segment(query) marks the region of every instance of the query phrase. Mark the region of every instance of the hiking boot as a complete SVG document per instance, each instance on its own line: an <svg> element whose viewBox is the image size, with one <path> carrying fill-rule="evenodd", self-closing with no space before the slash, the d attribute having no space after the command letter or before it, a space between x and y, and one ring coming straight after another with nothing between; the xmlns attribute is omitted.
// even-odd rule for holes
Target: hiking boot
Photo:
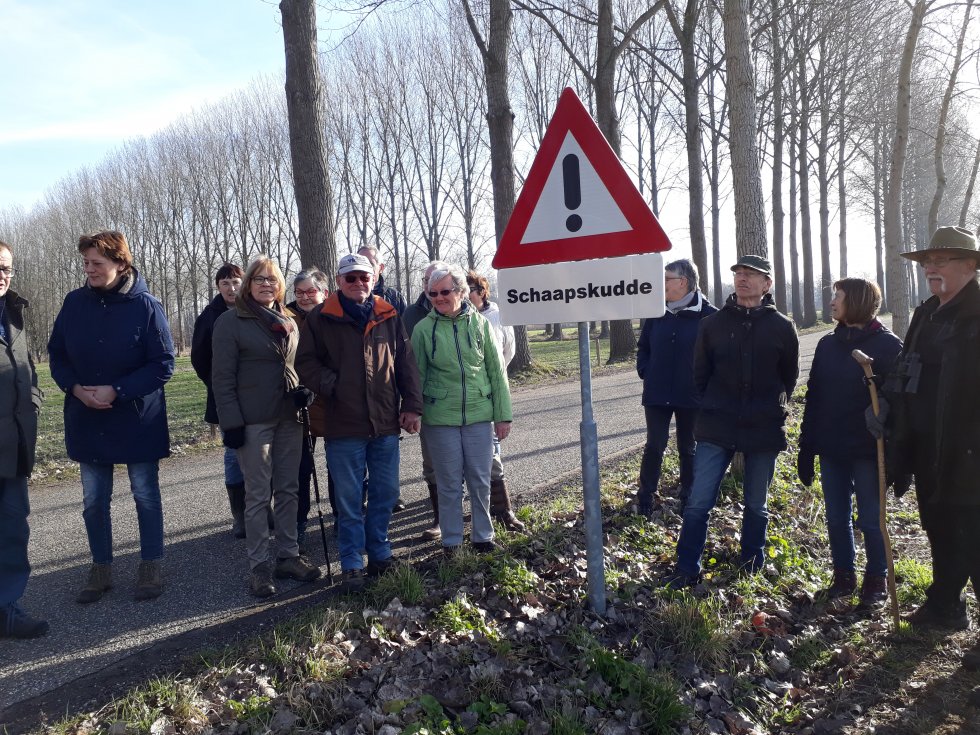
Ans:
<svg viewBox="0 0 980 735"><path fill-rule="evenodd" d="M229 503L233 521L232 531L234 538L239 539L245 538L246 534L244 518L245 506L245 488L244 483L226 485Z"/></svg>
<svg viewBox="0 0 980 735"><path fill-rule="evenodd" d="M522 532L526 530L526 525L516 517L512 509L511 502L505 481L501 479L491 481L490 490L490 508L491 516L505 527L508 531L517 532Z"/></svg>
<svg viewBox="0 0 980 735"><path fill-rule="evenodd" d="M16 603L12 603L0 607L0 638L7 638L28 639L35 638L45 635L49 629L49 625L47 621L35 618L22 611Z"/></svg>
<svg viewBox="0 0 980 735"><path fill-rule="evenodd" d="M953 609L943 610L927 601L905 619L914 627L931 628L953 631L969 630L970 624L964 604L958 605Z"/></svg>
<svg viewBox="0 0 980 735"><path fill-rule="evenodd" d="M76 601L81 604L87 604L100 600L106 591L112 588L111 575L111 564L103 564L93 563L90 568L87 582L76 598Z"/></svg>
<svg viewBox="0 0 980 735"><path fill-rule="evenodd" d="M472 546L475 551L480 554L489 554L502 548L494 540L487 540L489 541L476 542L472 542Z"/></svg>
<svg viewBox="0 0 980 735"><path fill-rule="evenodd" d="M690 575L679 570L675 570L661 579L661 586L669 590L682 590L692 587L698 583L698 577L695 575Z"/></svg>
<svg viewBox="0 0 980 735"><path fill-rule="evenodd" d="M818 592L817 595L823 599L830 600L852 596L856 588L857 582L855 570L835 569L831 586Z"/></svg>
<svg viewBox="0 0 980 735"><path fill-rule="evenodd" d="M266 598L276 594L276 589L272 577L272 566L270 561L264 561L251 570L249 584L249 590L252 595L259 598Z"/></svg>
<svg viewBox="0 0 980 735"><path fill-rule="evenodd" d="M429 498L433 509L434 519L431 525L422 531L421 538L424 540L437 540L441 539L441 528L439 524L439 501L437 487L435 484L428 484Z"/></svg>
<svg viewBox="0 0 980 735"><path fill-rule="evenodd" d="M454 545L452 546L443 546L442 552L445 558L450 559L454 558L460 553L461 549L461 545Z"/></svg>
<svg viewBox="0 0 980 735"><path fill-rule="evenodd" d="M159 560L141 560L137 573L137 584L134 597L138 601L154 599L161 595L163 589L161 564Z"/></svg>
<svg viewBox="0 0 980 735"><path fill-rule="evenodd" d="M342 580L340 585L342 593L347 594L359 593L365 588L365 577L362 569L351 569L343 572Z"/></svg>
<svg viewBox="0 0 980 735"><path fill-rule="evenodd" d="M962 659L962 665L964 669L971 672L980 671L980 644L978 644L964 653Z"/></svg>
<svg viewBox="0 0 980 735"><path fill-rule="evenodd" d="M370 578L378 577L384 574L389 570L399 565L399 561L393 556L383 560L369 561L365 571L366 576Z"/></svg>
<svg viewBox="0 0 980 735"><path fill-rule="evenodd" d="M877 607L882 604L888 599L887 578L879 575L869 575L865 574L861 589L858 607L866 609Z"/></svg>
<svg viewBox="0 0 980 735"><path fill-rule="evenodd" d="M302 582L310 582L320 577L321 573L320 569L312 564L306 557L300 555L293 557L279 558L276 563L275 574L276 578L290 578Z"/></svg>

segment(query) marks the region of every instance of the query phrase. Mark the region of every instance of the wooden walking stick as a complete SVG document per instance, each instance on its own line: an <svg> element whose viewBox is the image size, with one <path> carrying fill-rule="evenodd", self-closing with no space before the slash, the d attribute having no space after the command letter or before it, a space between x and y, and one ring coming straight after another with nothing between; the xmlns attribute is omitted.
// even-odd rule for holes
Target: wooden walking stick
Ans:
<svg viewBox="0 0 980 735"><path fill-rule="evenodd" d="M886 477L884 447L884 436L876 436L879 486L879 525L883 536L887 563L887 583L893 619L896 629L900 628L900 617L895 577L894 562L891 542L887 526L886 513ZM872 369L873 359L860 350L856 349L851 352L853 358L862 366L870 394L872 411L876 417L880 415L880 408L876 386Z"/></svg>

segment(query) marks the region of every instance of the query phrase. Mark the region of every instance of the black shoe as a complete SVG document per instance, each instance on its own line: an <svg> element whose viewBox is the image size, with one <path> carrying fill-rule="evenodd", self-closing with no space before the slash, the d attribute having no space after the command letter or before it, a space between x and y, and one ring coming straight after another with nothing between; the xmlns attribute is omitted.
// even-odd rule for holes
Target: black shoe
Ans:
<svg viewBox="0 0 980 735"><path fill-rule="evenodd" d="M460 545L455 545L451 546L444 546L442 550L443 550L443 554L447 559L451 559L458 555L461 549Z"/></svg>
<svg viewBox="0 0 980 735"><path fill-rule="evenodd" d="M975 646L974 648L965 652L962 658L962 665L965 670L974 672L976 671L980 671L980 646Z"/></svg>
<svg viewBox="0 0 980 735"><path fill-rule="evenodd" d="M310 582L320 577L321 573L320 569L312 564L305 556L299 555L294 557L279 558L276 563L275 574L276 578L290 578L302 582Z"/></svg>
<svg viewBox="0 0 980 735"><path fill-rule="evenodd" d="M831 586L816 593L821 599L830 600L841 598L848 598L852 596L857 586L857 580L855 570L835 569Z"/></svg>
<svg viewBox="0 0 980 735"><path fill-rule="evenodd" d="M865 574L861 589L858 608L865 610L869 610L878 607L884 603L888 598L887 578L883 576L869 575Z"/></svg>
<svg viewBox="0 0 980 735"><path fill-rule="evenodd" d="M661 586L669 590L681 590L689 588L697 584L699 580L697 576L690 575L679 570L675 570L661 579Z"/></svg>
<svg viewBox="0 0 980 735"><path fill-rule="evenodd" d="M341 592L345 594L357 593L363 591L365 584L365 579L363 570L359 569L351 569L343 572L341 584Z"/></svg>
<svg viewBox="0 0 980 735"><path fill-rule="evenodd" d="M276 594L276 588L272 579L273 571L271 562L266 561L261 563L251 570L249 584L249 590L252 595L259 598L266 598Z"/></svg>
<svg viewBox="0 0 980 735"><path fill-rule="evenodd" d="M907 617L907 621L915 627L930 628L952 631L960 631L969 629L970 622L964 605L961 609L941 610L927 601Z"/></svg>
<svg viewBox="0 0 980 735"><path fill-rule="evenodd" d="M399 496L396 501L393 507L393 512L397 512L405 510L407 506L400 496Z"/></svg>
<svg viewBox="0 0 980 735"><path fill-rule="evenodd" d="M47 621L35 618L22 611L14 602L0 607L0 638L6 638L29 639L41 637L49 631L49 625Z"/></svg>
<svg viewBox="0 0 980 735"><path fill-rule="evenodd" d="M494 540L488 540L490 541L474 542L471 544L476 552L482 554L489 554L501 548Z"/></svg>
<svg viewBox="0 0 980 735"><path fill-rule="evenodd" d="M366 576L370 578L378 577L382 575L399 564L398 560L393 557L386 558L388 559L373 561L369 561L366 568Z"/></svg>

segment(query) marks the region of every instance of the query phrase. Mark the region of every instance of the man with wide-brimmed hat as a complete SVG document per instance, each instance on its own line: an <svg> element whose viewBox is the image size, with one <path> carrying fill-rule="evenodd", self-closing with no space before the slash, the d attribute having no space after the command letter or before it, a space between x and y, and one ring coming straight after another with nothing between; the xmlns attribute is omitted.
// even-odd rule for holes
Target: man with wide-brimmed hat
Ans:
<svg viewBox="0 0 980 735"><path fill-rule="evenodd" d="M669 588L682 588L698 582L707 534L709 515L718 499L721 482L736 452L744 455L744 506L741 535L740 568L748 572L759 572L765 564L764 551L768 523L767 492L773 477L777 456L787 445L784 427L788 404L798 376L799 339L792 321L776 309L772 293L772 268L767 258L746 253L732 267L735 290L721 310L702 318L694 351L694 384L702 405L695 424L694 474L690 497L684 509L675 570L664 581Z"/></svg>
<svg viewBox="0 0 980 735"><path fill-rule="evenodd" d="M926 602L908 618L914 624L950 629L969 628L964 592L967 582L972 578L975 592L980 584L980 375L980 286L977 281L980 256L974 234L960 227L940 227L926 249L901 254L922 267L932 296L915 310L901 355L884 388L891 407L886 425L889 475L900 494L914 475L920 518L929 540L933 563L933 581L928 590Z"/></svg>

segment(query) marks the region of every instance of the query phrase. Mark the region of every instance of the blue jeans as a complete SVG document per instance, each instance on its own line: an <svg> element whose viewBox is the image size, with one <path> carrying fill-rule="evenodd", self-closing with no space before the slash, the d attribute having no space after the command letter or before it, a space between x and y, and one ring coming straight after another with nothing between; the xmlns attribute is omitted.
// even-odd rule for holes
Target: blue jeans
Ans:
<svg viewBox="0 0 980 735"><path fill-rule="evenodd" d="M694 462L694 477L691 495L684 510L682 530L677 545L677 570L687 575L696 577L701 571L701 558L706 541L709 515L717 503L721 483L734 455L735 451L707 442L697 442ZM745 466L743 482L744 504L741 534L741 550L740 565L752 571L762 570L764 563L764 551L769 514L766 505L768 488L774 473L777 451L745 453Z"/></svg>
<svg viewBox="0 0 980 735"><path fill-rule="evenodd" d="M388 533L390 518L399 494L399 467L400 455L398 435L391 435L368 439L350 438L326 440L327 460L335 487L337 510L338 545L342 571L364 568L362 552L366 551L369 561L384 561L392 556ZM365 470L368 476L367 488L367 510L362 512Z"/></svg>
<svg viewBox="0 0 980 735"><path fill-rule="evenodd" d="M25 591L30 571L27 552L29 536L28 517L29 513L28 480L24 475L11 478L0 479L0 607L17 602Z"/></svg>
<svg viewBox="0 0 980 735"><path fill-rule="evenodd" d="M101 564L112 563L112 533L110 507L113 489L113 465L89 463L80 463L81 478L83 490L83 515L93 562ZM127 464L131 490L135 501L140 538L141 559L149 561L163 558L163 523L162 504L158 476L158 461Z"/></svg>
<svg viewBox="0 0 980 735"><path fill-rule="evenodd" d="M244 476L239 464L236 450L231 448L225 447L224 454L224 473L226 486L240 485L244 485Z"/></svg>
<svg viewBox="0 0 980 735"><path fill-rule="evenodd" d="M852 494L856 497L858 516L857 524L864 536L866 555L865 575L886 576L887 568L884 540L879 523L880 503L876 460L867 459L845 459L821 455L820 460L822 486L825 502L829 540L834 570L855 571L855 551L852 516Z"/></svg>

